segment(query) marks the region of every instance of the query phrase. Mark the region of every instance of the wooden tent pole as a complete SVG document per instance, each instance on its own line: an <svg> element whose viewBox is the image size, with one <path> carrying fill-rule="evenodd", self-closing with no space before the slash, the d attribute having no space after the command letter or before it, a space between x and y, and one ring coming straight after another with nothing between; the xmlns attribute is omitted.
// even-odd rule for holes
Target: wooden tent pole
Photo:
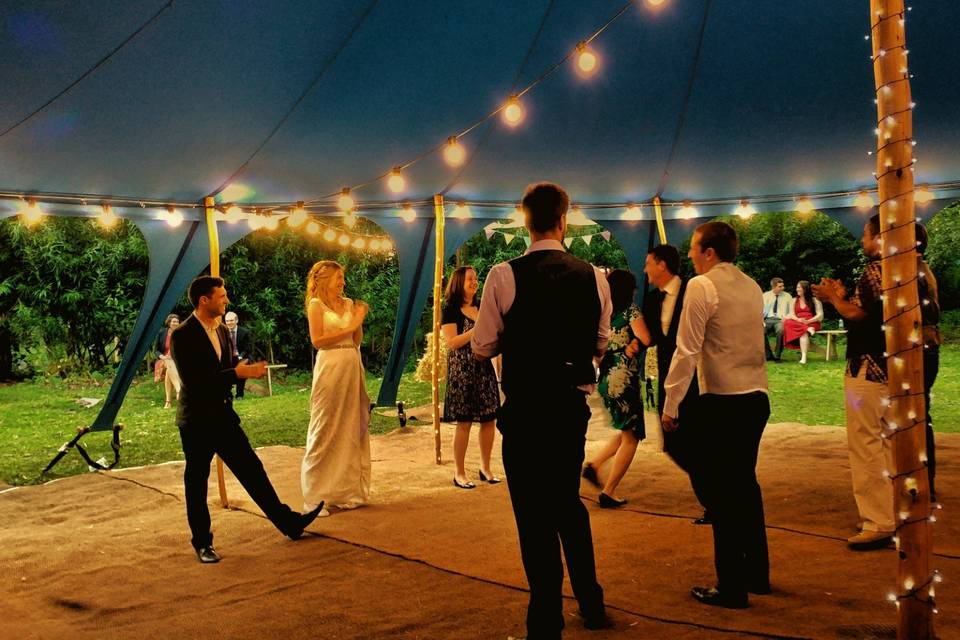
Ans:
<svg viewBox="0 0 960 640"><path fill-rule="evenodd" d="M895 602L898 610L897 637L901 640L932 640L933 576L930 567L932 541L929 520L931 506L926 461L924 384L923 379L921 312L918 296L915 228L912 129L912 105L905 34L905 9L903 0L871 0L871 34L877 108L877 165L882 261L883 310L887 352L889 403L884 419L885 435L892 439L895 467L890 471L894 485L894 514L897 525L898 572Z"/></svg>
<svg viewBox="0 0 960 640"><path fill-rule="evenodd" d="M656 195L653 199L657 228L661 244L666 244L667 240L662 213L660 196Z"/></svg>
<svg viewBox="0 0 960 640"><path fill-rule="evenodd" d="M441 327L442 285L444 266L444 199L442 194L438 194L434 196L435 214L435 266L433 294L434 298L433 315L433 338L431 346L432 358L432 376L433 426L435 434L435 447L436 461L438 465L442 463L440 423L441 417L439 407L439 380Z"/></svg>
<svg viewBox="0 0 960 640"><path fill-rule="evenodd" d="M216 220L216 210L214 207L214 199L211 197L204 197L204 209L209 241L210 253L210 275L218 278L220 273L219 264L219 258L220 254L219 245L219 239ZM223 463L219 456L215 456L216 462L217 476L220 499L222 508L229 508L229 503L226 490Z"/></svg>

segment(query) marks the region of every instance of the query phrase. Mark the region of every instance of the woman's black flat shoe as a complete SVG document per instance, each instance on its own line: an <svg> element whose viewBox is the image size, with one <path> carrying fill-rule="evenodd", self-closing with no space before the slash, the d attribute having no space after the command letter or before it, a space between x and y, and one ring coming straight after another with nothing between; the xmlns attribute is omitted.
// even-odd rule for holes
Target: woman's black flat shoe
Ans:
<svg viewBox="0 0 960 640"><path fill-rule="evenodd" d="M629 502L625 499L619 500L610 496L603 492L600 492L598 501L601 508L618 508L623 506Z"/></svg>
<svg viewBox="0 0 960 640"><path fill-rule="evenodd" d="M479 472L479 477L481 481L486 482L490 484L494 484L499 483L503 480L497 477L492 475L488 477L484 473L481 469Z"/></svg>
<svg viewBox="0 0 960 640"><path fill-rule="evenodd" d="M584 467L581 474L583 478L596 487L601 488L597 474L596 469L591 463L587 463Z"/></svg>
<svg viewBox="0 0 960 640"><path fill-rule="evenodd" d="M460 483L455 477L452 483L457 487L463 489L472 489L476 487L474 483L470 481L464 483Z"/></svg>

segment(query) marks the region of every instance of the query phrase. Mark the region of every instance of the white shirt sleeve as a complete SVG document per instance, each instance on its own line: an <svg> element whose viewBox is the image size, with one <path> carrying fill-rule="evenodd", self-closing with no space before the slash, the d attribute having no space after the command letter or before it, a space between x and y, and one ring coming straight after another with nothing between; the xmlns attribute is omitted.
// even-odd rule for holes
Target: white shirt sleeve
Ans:
<svg viewBox="0 0 960 640"><path fill-rule="evenodd" d="M706 326L709 319L716 311L718 306L718 295L712 282L707 277L695 277L688 282L679 324L676 348L664 386L666 395L663 413L674 418L678 415L679 404L686 394L695 371L704 340Z"/></svg>
<svg viewBox="0 0 960 640"><path fill-rule="evenodd" d="M594 266L594 273L601 305L601 310L598 328L596 350L599 355L605 352L609 339L611 318L612 314L612 302L609 284L601 271Z"/></svg>
<svg viewBox="0 0 960 640"><path fill-rule="evenodd" d="M503 315L509 310L515 296L515 286L512 280L512 272L509 265L502 263L493 267L488 274L473 335L470 342L472 351L479 356L487 358L492 358L500 353L499 339L504 329ZM509 281L504 280L509 277Z"/></svg>

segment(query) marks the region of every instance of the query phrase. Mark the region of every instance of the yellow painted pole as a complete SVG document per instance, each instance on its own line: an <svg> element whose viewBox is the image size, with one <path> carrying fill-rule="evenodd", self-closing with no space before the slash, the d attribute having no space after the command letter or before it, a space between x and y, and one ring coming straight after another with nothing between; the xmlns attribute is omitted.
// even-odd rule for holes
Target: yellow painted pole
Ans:
<svg viewBox="0 0 960 640"><path fill-rule="evenodd" d="M435 433L435 447L436 461L438 465L442 463L440 424L441 417L439 407L439 379L441 324L442 286L444 267L444 196L438 193L434 198L436 226L435 231L435 268L433 293L434 297L433 318L432 363L432 375L433 425Z"/></svg>
<svg viewBox="0 0 960 640"><path fill-rule="evenodd" d="M208 234L210 251L210 275L219 277L219 258L220 254L219 245L219 239L216 220L216 210L214 207L214 200L211 196L204 199L204 208ZM219 493L221 504L223 508L229 508L229 503L226 490L223 463L219 456L216 456L216 464Z"/></svg>
<svg viewBox="0 0 960 640"><path fill-rule="evenodd" d="M666 244L667 240L662 213L660 196L654 196L653 201L658 231L661 244Z"/></svg>

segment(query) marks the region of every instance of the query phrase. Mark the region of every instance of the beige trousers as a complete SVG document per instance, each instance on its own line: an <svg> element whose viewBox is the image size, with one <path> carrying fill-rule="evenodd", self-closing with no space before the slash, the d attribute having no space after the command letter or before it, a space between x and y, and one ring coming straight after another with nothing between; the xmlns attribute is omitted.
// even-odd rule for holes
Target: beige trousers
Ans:
<svg viewBox="0 0 960 640"><path fill-rule="evenodd" d="M883 475L885 470L892 472L895 467L891 440L881 438L882 428L880 420L884 410L880 400L888 394L887 385L866 380L866 366L862 366L856 378L845 376L844 383L846 410L846 424L853 491L864 531L893 531L895 527L894 512L893 483Z"/></svg>

